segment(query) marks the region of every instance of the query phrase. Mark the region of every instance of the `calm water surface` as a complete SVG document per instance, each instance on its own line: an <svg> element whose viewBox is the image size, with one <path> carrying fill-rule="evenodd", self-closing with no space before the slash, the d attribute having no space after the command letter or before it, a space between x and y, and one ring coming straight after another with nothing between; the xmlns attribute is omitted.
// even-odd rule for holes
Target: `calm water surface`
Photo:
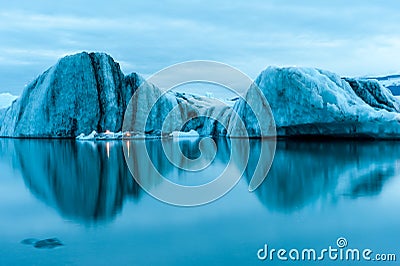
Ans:
<svg viewBox="0 0 400 266"><path fill-rule="evenodd" d="M323 142L279 141L273 164L267 178L258 190L252 193L247 190L254 164L253 158L244 176L232 191L217 201L203 206L188 208L172 206L153 199L135 183L126 165L121 141L79 143L63 140L22 140L0 139L0 265L223 265L285 265L291 262L281 262L276 259L259 261L256 252L266 244L271 248L298 249L308 248L321 249L336 245L337 238L344 237L348 240L348 247L361 249L368 248L377 253L394 253L400 261L400 142L349 142L345 141ZM159 171L175 182L194 185L207 183L223 170L231 155L229 151L232 144L220 138L217 142L218 151L211 165L205 170L194 173L183 172L170 165L163 155L160 140L150 140L146 143L152 160ZM45 239L57 237L65 246L52 249L38 249L20 242L27 238ZM196 158L199 153L197 141L182 141L180 145L184 153L190 158ZM375 265L371 262L333 261L326 259L320 265ZM149 165L140 164L143 153L132 144L130 152L145 172ZM251 144L251 156L256 157L260 148L260 140L253 140ZM300 265L314 265L318 262L304 262ZM380 261L379 265L394 264Z"/></svg>

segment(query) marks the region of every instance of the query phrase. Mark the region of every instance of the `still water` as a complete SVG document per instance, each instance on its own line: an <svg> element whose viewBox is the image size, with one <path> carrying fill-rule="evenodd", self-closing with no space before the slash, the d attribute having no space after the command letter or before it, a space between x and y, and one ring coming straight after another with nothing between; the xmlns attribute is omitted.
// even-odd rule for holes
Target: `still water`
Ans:
<svg viewBox="0 0 400 266"><path fill-rule="evenodd" d="M156 200L141 189L133 179L126 164L121 142L78 142L63 140L22 140L0 139L0 265L230 265L290 265L290 261L281 261L276 257L262 261L257 258L257 252L267 244L269 249L299 249L312 248L318 251L330 246L337 248L336 240L340 237L346 238L349 248L370 249L376 254L396 254L397 264L400 259L400 142L366 142L333 141L327 142L295 141L278 141L274 160L267 178L255 192L249 193L248 188L254 160L250 159L250 165L237 185L227 194L215 202L197 207L176 207ZM212 181L216 174L222 171L229 160L231 145L228 140L218 139L215 157L207 169L192 173L181 171L169 163L163 154L160 140L148 140L146 144L151 159L158 170L174 182L186 185L198 185ZM52 249L40 249L20 242L27 238L44 239L56 237L64 244ZM199 156L198 142L194 141L181 141L180 146L184 154L190 158ZM373 261L344 261L325 258L320 265L375 265ZM146 172L148 166L139 162L143 151L135 149L134 142L130 147L130 154ZM260 152L260 140L251 140L250 158ZM296 265L317 265L316 261L302 261ZM392 265L394 262L379 262L380 265Z"/></svg>

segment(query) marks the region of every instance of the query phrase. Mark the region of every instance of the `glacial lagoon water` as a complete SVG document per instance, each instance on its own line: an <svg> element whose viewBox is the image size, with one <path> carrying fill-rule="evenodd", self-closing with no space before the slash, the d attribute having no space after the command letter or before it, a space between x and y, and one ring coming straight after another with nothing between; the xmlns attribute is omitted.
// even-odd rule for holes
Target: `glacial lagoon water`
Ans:
<svg viewBox="0 0 400 266"><path fill-rule="evenodd" d="M253 160L239 182L227 195L212 203L197 207L176 207L156 200L141 189L133 179L125 162L121 141L97 142L77 142L65 140L42 140L0 139L0 265L280 265L291 264L291 260L281 262L276 256L263 261L258 259L257 252L267 244L269 249L299 249L311 248L318 251L331 246L338 249L336 240L341 237L346 239L348 248L371 249L374 254L396 254L397 264L400 259L400 142L380 141L278 141L275 157L268 176L259 189L251 194L248 190ZM152 160L159 170L174 182L190 185L209 183L223 169L230 157L228 140L218 139L216 156L209 167L203 171L192 173L183 172L169 164L163 155L160 140L148 140L146 144ZM296 265L375 265L374 261L354 261L332 260L325 257L323 261L302 261ZM20 242L29 238L41 239L56 238L64 244L51 249L37 248ZM189 159L199 155L198 143L194 141L181 141L180 146ZM260 140L251 140L251 156L257 156L260 148ZM142 153L132 146L132 157L141 158ZM378 262L379 265L392 265L396 262Z"/></svg>

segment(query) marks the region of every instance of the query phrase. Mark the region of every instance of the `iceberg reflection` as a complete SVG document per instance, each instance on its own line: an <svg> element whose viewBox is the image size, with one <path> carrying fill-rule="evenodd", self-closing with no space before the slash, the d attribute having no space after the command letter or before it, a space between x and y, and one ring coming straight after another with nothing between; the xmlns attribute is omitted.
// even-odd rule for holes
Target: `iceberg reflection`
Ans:
<svg viewBox="0 0 400 266"><path fill-rule="evenodd" d="M374 196L379 194L388 180L400 174L400 157L398 151L400 143L387 141L370 142L366 141L327 141L321 142L299 141L279 141L272 166L267 178L256 192L259 199L268 209L277 211L290 212L298 210L308 205L333 203L342 198L356 198L362 196ZM256 141L252 141L252 150L256 152L260 144ZM248 170L250 174L254 170L250 164ZM253 151L250 156L257 156Z"/></svg>
<svg viewBox="0 0 400 266"><path fill-rule="evenodd" d="M135 199L139 198L139 187L133 180L125 163L121 145L117 142L100 142L96 143L86 142L77 142L65 140L26 140L20 139L8 140L2 139L1 143L2 153L7 152L12 157L13 167L21 172L26 185L35 196L49 205L57 209L64 218L80 222L89 223L106 221L114 217L121 210L124 201L128 196Z"/></svg>
<svg viewBox="0 0 400 266"><path fill-rule="evenodd" d="M56 209L64 217L80 223L87 224L110 221L119 213L127 199L138 200L143 193L132 177L126 164L121 141L97 142L77 142L66 140L46 140L0 139L0 160L8 160L19 171L32 194L42 201ZM388 180L399 174L400 167L398 149L400 144L396 142L355 142L343 141L321 142L299 141L278 141L275 157L267 178L255 192L258 199L269 210L289 213L312 205L333 203L341 199L350 200L358 197L379 195ZM137 171L154 187L161 187L165 181L153 178L148 170L149 166L143 163L144 154L147 150L149 157L160 173L172 181L189 185L194 185L210 181L223 171L231 157L236 165L240 168L242 153L230 154L232 144L237 146L236 151L240 151L241 140L230 140L222 138L216 140L217 151L214 158L208 168L199 172L189 173L178 169L169 162L162 149L161 140L146 140L146 149L132 140L128 142L129 156ZM254 172L261 147L268 149L264 153L269 154L269 145L261 145L261 140L250 140L250 161L244 173L245 178L249 183ZM184 154L191 158L199 157L198 142L182 142L180 146ZM243 193L249 193L244 186ZM261 164L261 168L269 166Z"/></svg>

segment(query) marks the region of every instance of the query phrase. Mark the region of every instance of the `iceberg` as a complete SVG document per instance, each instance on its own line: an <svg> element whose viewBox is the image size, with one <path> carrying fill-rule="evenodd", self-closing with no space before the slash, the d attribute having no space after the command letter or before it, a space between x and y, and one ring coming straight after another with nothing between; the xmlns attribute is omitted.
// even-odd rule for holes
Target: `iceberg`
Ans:
<svg viewBox="0 0 400 266"><path fill-rule="evenodd" d="M286 67L269 67L261 73L243 96L233 98L230 102L217 99L210 94L203 96L171 91L164 91L143 79L140 75L133 73L125 76L116 62L107 54L82 52L61 59L26 87L21 96L13 101L11 105L0 110L0 137L75 138L79 140L121 139L123 137L166 136L179 134L193 130L200 136L222 136L235 137L247 135L251 137L273 137L314 136L387 138L400 139L400 100L375 80L355 78L343 78L329 71L312 68Z"/></svg>
<svg viewBox="0 0 400 266"><path fill-rule="evenodd" d="M20 97L9 107L4 111L0 118L0 136L15 137L76 137L79 131L87 135L94 130L101 132L106 130L117 131L121 130L122 117L127 104L135 89L142 80L136 73L126 77L122 73L118 64L108 55L101 53L84 53L64 57L27 86Z"/></svg>
<svg viewBox="0 0 400 266"><path fill-rule="evenodd" d="M164 92L152 84L144 83L136 92L127 108L124 119L123 132L140 132L150 136L168 136L174 132L188 132L192 130L196 131L200 136L224 136L232 110L230 106L223 102L215 98L211 98L195 95L170 91Z"/></svg>
<svg viewBox="0 0 400 266"><path fill-rule="evenodd" d="M354 85L352 80L344 79L329 71L311 68L287 67L282 68L274 67L269 67L258 76L249 91L256 91L255 87L259 88L268 100L276 123L277 135L282 137L303 136L359 137L382 138L400 138L400 115L398 111L399 101L389 91L373 81L354 80ZM254 95L248 93L245 98L238 101L234 107L244 118L247 130L257 133L257 127L272 123L269 121L253 121L250 116L246 115L248 111L245 105L245 101L254 100Z"/></svg>
<svg viewBox="0 0 400 266"><path fill-rule="evenodd" d="M123 135L118 133L106 134L113 132L121 132L124 118L127 122L123 132L133 132L132 136L160 136L161 132L167 136L174 131L189 131L193 129L204 135L220 134L223 129L219 127L216 122L208 117L226 120L229 107L216 99L169 91L165 92L153 85L146 82L142 77L135 73L125 76L120 69L119 65L109 55L102 53L82 53L64 57L27 86L20 97L5 109L0 109L0 137L73 138L80 140L121 139ZM132 101L126 117L124 116L133 95L136 101ZM90 134L94 131L103 133Z"/></svg>
<svg viewBox="0 0 400 266"><path fill-rule="evenodd" d="M185 131L188 132L192 130L196 131L201 136L225 136L232 113L232 107L226 103L216 98L206 96L206 97L188 94L184 94L176 93L175 96L181 111L179 124L183 125L181 131Z"/></svg>

